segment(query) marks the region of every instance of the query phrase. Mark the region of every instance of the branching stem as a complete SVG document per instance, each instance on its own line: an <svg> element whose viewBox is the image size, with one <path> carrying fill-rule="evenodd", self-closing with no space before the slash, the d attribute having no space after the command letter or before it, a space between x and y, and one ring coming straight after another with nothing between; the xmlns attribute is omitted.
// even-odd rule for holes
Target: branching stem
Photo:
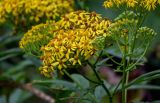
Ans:
<svg viewBox="0 0 160 103"><path fill-rule="evenodd" d="M101 86L103 87L107 94L109 98L109 103L113 103L112 98L112 96L109 90L106 86L103 81L100 77L96 70L96 65L98 61L103 53L103 51L101 51L96 61L93 65L89 62L88 63L91 67L96 76L96 77L100 83Z"/></svg>

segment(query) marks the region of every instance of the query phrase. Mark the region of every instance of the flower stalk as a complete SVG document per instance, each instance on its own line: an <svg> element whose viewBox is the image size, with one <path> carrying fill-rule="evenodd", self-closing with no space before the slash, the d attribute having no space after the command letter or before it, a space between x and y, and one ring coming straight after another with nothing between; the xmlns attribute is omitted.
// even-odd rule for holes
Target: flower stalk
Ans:
<svg viewBox="0 0 160 103"><path fill-rule="evenodd" d="M96 76L96 77L98 80L100 84L106 92L109 98L109 103L113 103L112 96L109 90L106 86L103 81L100 77L96 70L96 65L99 59L103 53L103 50L102 50L99 55L96 61L92 66L92 64L88 62L88 63L91 67L93 71Z"/></svg>

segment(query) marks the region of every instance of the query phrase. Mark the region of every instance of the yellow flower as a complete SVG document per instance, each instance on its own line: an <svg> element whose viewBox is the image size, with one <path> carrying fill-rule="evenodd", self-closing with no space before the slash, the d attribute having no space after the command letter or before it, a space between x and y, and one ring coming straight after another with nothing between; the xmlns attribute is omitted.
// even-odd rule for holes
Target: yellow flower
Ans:
<svg viewBox="0 0 160 103"><path fill-rule="evenodd" d="M43 66L53 66L53 68L58 68L58 70L62 70L60 69L65 68L72 66L78 65L82 65L82 61L86 61L84 60L87 59L92 56L95 52L94 53L92 52L95 48L94 49L91 43L92 39L89 38L89 32L85 29L75 29L73 30L69 30L61 31L63 30L58 31L55 37L47 45L43 47L43 54L41 57L43 62ZM94 39L96 37L95 35ZM54 59L51 59L52 58Z"/></svg>
<svg viewBox="0 0 160 103"><path fill-rule="evenodd" d="M69 59L69 61L70 61L72 65L76 65L78 63L80 65L82 65L79 55L80 52L78 51L76 51L75 56Z"/></svg>
<svg viewBox="0 0 160 103"><path fill-rule="evenodd" d="M143 5L144 3L145 8L150 11L150 10L154 10L156 8L157 0L144 0Z"/></svg>
<svg viewBox="0 0 160 103"><path fill-rule="evenodd" d="M55 69L61 72L62 70L63 69L73 67L77 67L81 65L93 55L94 55L98 48L95 48L92 44L92 42L96 37L105 35L105 37L110 36L107 32L107 28L110 26L111 22L107 19L103 19L100 15L94 12L90 13L83 11L75 11L77 12L72 12L62 17L60 21L53 23L51 24L53 25L44 24L37 26L33 27L29 32L25 34L20 43L20 47L25 49L26 45L28 45L37 47L37 49L36 50L42 52L38 54L40 54L40 58L42 61L42 65L40 68L41 73L42 73L47 76L51 74L50 73L54 72ZM33 50L35 51L34 48L29 48L29 50ZM36 42L41 45L37 46L35 42ZM44 42L42 41L46 41L45 43L43 44L40 42ZM42 38L39 38L41 34ZM45 40L49 37L47 41ZM49 25L47 26L44 25Z"/></svg>
<svg viewBox="0 0 160 103"><path fill-rule="evenodd" d="M93 55L94 55L98 48L95 48L92 44L92 42L96 37L105 35L105 37L109 36L106 32L111 23L109 20L105 19L103 19L100 15L95 13L95 12L90 13L83 11L75 11L77 12L72 12L68 14L61 18L61 20L55 23L55 24L58 29L56 32L56 34L52 40L50 40L50 42L41 49L43 53L43 54L41 57L43 64L41 68L48 66L46 67L48 67L52 66L55 70L56 68L60 71L63 69L72 67L76 66L76 67L81 65Z"/></svg>
<svg viewBox="0 0 160 103"><path fill-rule="evenodd" d="M59 20L57 19L61 17L59 16L63 16L66 13L73 11L73 6L74 0L1 0L0 3L0 23L4 23L7 21L15 25L15 26L20 25L20 27L24 26L25 28L34 24L39 24L37 23L45 22L48 20Z"/></svg>
<svg viewBox="0 0 160 103"><path fill-rule="evenodd" d="M113 7L113 2L111 1L106 1L105 0L104 5L106 8L110 8Z"/></svg>
<svg viewBox="0 0 160 103"><path fill-rule="evenodd" d="M51 77L54 71L53 66L52 68L50 67L44 66L40 68L39 69L41 74L42 74L47 77ZM53 71L50 71L51 70Z"/></svg>
<svg viewBox="0 0 160 103"><path fill-rule="evenodd" d="M110 8L114 6L118 7L124 3L126 1L124 0L107 0L104 2L104 6L107 8Z"/></svg>
<svg viewBox="0 0 160 103"><path fill-rule="evenodd" d="M70 29L74 29L78 28L85 29L90 27L91 28L93 27L94 29L97 24L98 22L99 24L101 19L102 21L102 17L98 14L94 12L90 13L83 11L75 11L77 12L72 12L68 14L61 18L61 19L58 23L57 21L57 25L61 28L59 29L67 29L65 30ZM108 20L106 20L107 24L109 24Z"/></svg>
<svg viewBox="0 0 160 103"><path fill-rule="evenodd" d="M117 7L120 8L118 7L127 5L128 6L126 7L133 8L136 10L137 8L142 9L149 10L147 11L153 10L157 7L155 6L159 6L157 5L160 4L160 0L107 0L104 2L104 6L107 8Z"/></svg>
<svg viewBox="0 0 160 103"><path fill-rule="evenodd" d="M138 2L139 1L133 0L127 0L127 6L130 7L135 7L135 6Z"/></svg>
<svg viewBox="0 0 160 103"><path fill-rule="evenodd" d="M56 57L56 61L51 64L51 66L56 67L60 70L63 68L67 68L66 64L67 60L64 55L63 53L62 55L59 55Z"/></svg>

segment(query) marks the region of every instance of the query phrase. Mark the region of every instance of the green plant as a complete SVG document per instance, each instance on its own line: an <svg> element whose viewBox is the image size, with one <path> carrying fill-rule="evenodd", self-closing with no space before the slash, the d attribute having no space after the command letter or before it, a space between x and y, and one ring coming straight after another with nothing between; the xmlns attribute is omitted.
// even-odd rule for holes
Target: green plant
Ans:
<svg viewBox="0 0 160 103"><path fill-rule="evenodd" d="M58 103L107 103L117 103L119 100L118 96L122 97L122 103L127 103L133 101L128 99L128 90L151 89L159 90L160 86L151 85L147 85L147 82L160 77L160 71L158 70L143 74L133 80L129 80L130 73L146 62L145 56L153 40L157 33L152 29L144 25L145 20L149 11L155 10L159 4L159 0L107 0L103 3L105 7L119 9L123 12L111 21L101 16L101 15L94 12L89 12L80 10L68 13L63 16L60 15L54 22L54 18L49 18L50 22L45 23L34 26L24 34L19 44L21 49L27 54L24 61L22 58L18 59L19 64L14 67L14 63L8 66L9 70L2 74L0 78L2 85L6 82L16 87L29 91L39 97L51 103L57 102ZM114 84L110 83L109 76L105 77L107 75L102 73L103 67L107 69L111 65L116 65L116 68L112 68L114 72L107 71L111 74L120 73L122 77L117 77L119 81ZM8 50L0 53L0 61L3 61L16 55L23 55L22 51L18 48L14 49ZM25 68L33 69L34 68L39 68L41 74L45 75L44 79L40 78L44 76L31 74L32 78L29 80L29 84L25 84L28 78L24 77L25 72ZM86 6L84 1L76 0L75 2L78 6L78 8L89 9ZM4 46L10 41L8 40L2 42L1 47L5 48ZM53 97L46 94L41 91L46 89ZM120 62L114 59L117 53L120 58ZM6 95L7 101L10 93L3 91ZM111 64L107 64L110 59ZM33 87L37 85L38 89ZM10 64L5 62L2 64ZM37 67L33 67L35 63ZM30 96L29 93L26 98ZM108 51L112 51L112 54ZM44 96L40 96L41 93ZM9 76L14 74L14 76Z"/></svg>

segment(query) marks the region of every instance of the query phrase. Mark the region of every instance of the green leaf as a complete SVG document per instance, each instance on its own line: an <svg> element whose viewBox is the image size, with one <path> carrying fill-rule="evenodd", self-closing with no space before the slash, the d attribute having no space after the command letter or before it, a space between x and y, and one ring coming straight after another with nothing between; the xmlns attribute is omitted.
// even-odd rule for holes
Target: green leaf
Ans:
<svg viewBox="0 0 160 103"><path fill-rule="evenodd" d="M122 54L118 46L119 45L114 44L114 45L109 47L104 50L104 55L110 54L116 57L121 58L122 58Z"/></svg>
<svg viewBox="0 0 160 103"><path fill-rule="evenodd" d="M148 89L159 90L160 88L160 86L151 85L147 85L143 83L154 79L160 78L160 70L155 70L157 71L154 71L144 74L140 76L128 83L128 86L127 84L125 88L132 89ZM119 90L123 89L122 88L121 84L118 89Z"/></svg>
<svg viewBox="0 0 160 103"><path fill-rule="evenodd" d="M8 38L3 39L5 40L0 41L0 47L5 45L8 44L12 43L13 42L19 41L21 37L21 35L19 36L8 36Z"/></svg>
<svg viewBox="0 0 160 103"><path fill-rule="evenodd" d="M160 86L152 85L138 84L140 85L133 85L127 89L129 89L129 90L142 89L156 90L160 90Z"/></svg>
<svg viewBox="0 0 160 103"><path fill-rule="evenodd" d="M0 58L0 62L13 57L17 56L19 54L9 54Z"/></svg>
<svg viewBox="0 0 160 103"><path fill-rule="evenodd" d="M22 103L30 97L32 96L32 94L26 91L23 91L19 89L16 89L11 95L9 100L10 102L11 103Z"/></svg>
<svg viewBox="0 0 160 103"><path fill-rule="evenodd" d="M8 76L15 74L18 74L16 73L22 70L22 69L26 69L24 68L30 65L34 65L33 64L30 60L27 60L23 61L14 66L10 68L4 73L2 74Z"/></svg>
<svg viewBox="0 0 160 103"><path fill-rule="evenodd" d="M1 53L0 51L0 61L4 61L5 60L16 56L22 53L21 50L22 49L17 48L13 48L11 49L2 51Z"/></svg>
<svg viewBox="0 0 160 103"><path fill-rule="evenodd" d="M106 64L106 63L109 59L110 58L106 58L98 62L96 66L100 66Z"/></svg>
<svg viewBox="0 0 160 103"><path fill-rule="evenodd" d="M36 80L32 82L33 84L44 85L49 85L50 88L54 89L67 90L76 90L76 85L74 83L62 80Z"/></svg>
<svg viewBox="0 0 160 103"><path fill-rule="evenodd" d="M135 84L137 84L141 83L145 81L149 81L157 78L160 78L160 70L157 70L150 72L142 75L131 81L126 87L127 88Z"/></svg>
<svg viewBox="0 0 160 103"><path fill-rule="evenodd" d="M17 48L12 48L14 49L10 49L5 51L0 52L0 57L2 57L8 54L16 54L21 52L21 49Z"/></svg>
<svg viewBox="0 0 160 103"><path fill-rule="evenodd" d="M99 103L100 103L103 97L107 95L103 87L101 86L97 86L95 89L95 93L94 91L95 96L97 99Z"/></svg>
<svg viewBox="0 0 160 103"><path fill-rule="evenodd" d="M85 89L89 88L90 84L89 86L89 81L82 76L78 74L73 74L71 75L74 80L78 83L79 83L80 86L84 89Z"/></svg>

